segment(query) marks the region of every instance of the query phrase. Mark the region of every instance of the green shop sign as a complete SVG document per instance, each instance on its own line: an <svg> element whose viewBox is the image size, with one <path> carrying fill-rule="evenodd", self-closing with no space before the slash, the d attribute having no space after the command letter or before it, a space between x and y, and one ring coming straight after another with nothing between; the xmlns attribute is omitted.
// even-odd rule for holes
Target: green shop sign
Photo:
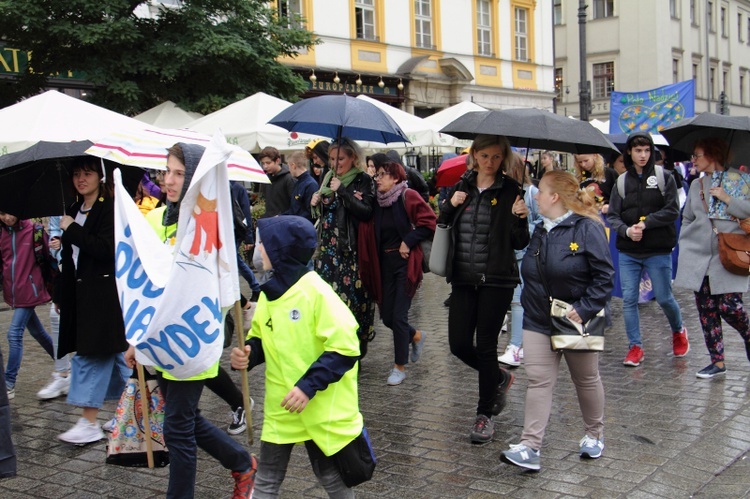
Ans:
<svg viewBox="0 0 750 499"><path fill-rule="evenodd" d="M24 51L20 49L0 45L0 75L4 74L17 75L25 71L32 59L30 51ZM53 79L66 79L85 80L85 73L74 71L68 71L64 73L58 73L52 76Z"/></svg>

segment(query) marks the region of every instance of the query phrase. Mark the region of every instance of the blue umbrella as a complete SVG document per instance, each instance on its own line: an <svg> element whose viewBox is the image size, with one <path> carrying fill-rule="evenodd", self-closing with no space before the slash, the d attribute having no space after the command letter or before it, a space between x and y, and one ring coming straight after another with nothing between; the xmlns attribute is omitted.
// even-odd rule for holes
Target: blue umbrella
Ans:
<svg viewBox="0 0 750 499"><path fill-rule="evenodd" d="M355 140L378 142L385 144L395 142L409 142L406 135L391 117L371 103L345 95L326 95L302 100L289 107L270 120L268 123L292 131L337 139L345 137Z"/></svg>

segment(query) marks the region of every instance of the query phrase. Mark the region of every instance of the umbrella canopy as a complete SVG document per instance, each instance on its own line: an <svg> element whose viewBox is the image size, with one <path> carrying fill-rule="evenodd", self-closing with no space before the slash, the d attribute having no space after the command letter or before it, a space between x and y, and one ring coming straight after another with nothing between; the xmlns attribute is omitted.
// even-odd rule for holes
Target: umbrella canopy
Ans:
<svg viewBox="0 0 750 499"><path fill-rule="evenodd" d="M418 147L422 146L437 147L451 147L455 146L458 140L448 134L443 134L439 131L440 127L428 121L389 105L361 94L356 97L370 103L382 110L394 120L404 132L408 136L411 146ZM367 144L360 144L366 148L372 148Z"/></svg>
<svg viewBox="0 0 750 499"><path fill-rule="evenodd" d="M750 165L750 116L729 116L710 113L703 113L696 116L684 119L661 130L662 135L668 140L671 147L686 153L692 153L694 145L699 139L715 137L723 139L729 146L729 157L728 166Z"/></svg>
<svg viewBox="0 0 750 499"><path fill-rule="evenodd" d="M133 117L138 120L144 123L164 128L181 128L194 121L204 116L199 113L184 111L171 101L167 101Z"/></svg>
<svg viewBox="0 0 750 499"><path fill-rule="evenodd" d="M587 122L567 118L547 111L530 108L519 109L497 110L468 113L444 127L441 131L462 138L473 138L480 134L502 135L508 138L512 146L530 149L546 149L581 154L591 153L608 154L618 150L602 133Z"/></svg>
<svg viewBox="0 0 750 499"><path fill-rule="evenodd" d="M454 185L458 182L460 178L467 170L467 161L468 154L464 154L450 159L444 160L438 169L436 175L436 187L449 187Z"/></svg>
<svg viewBox="0 0 750 499"><path fill-rule="evenodd" d="M375 142L385 144L397 142L409 142L408 138L395 121L382 110L369 102L346 95L327 95L307 99L297 102L271 119L269 123L291 131L313 134L334 139L344 137L356 140Z"/></svg>
<svg viewBox="0 0 750 499"><path fill-rule="evenodd" d="M254 153L260 152L264 147L271 146L283 151L300 150L304 149L308 143L318 137L289 131L277 126L268 124L268 121L281 112L292 105L288 102L261 92L255 94L185 125L186 128L212 136L217 130L221 130L228 142L238 145L244 149Z"/></svg>
<svg viewBox="0 0 750 499"><path fill-rule="evenodd" d="M21 151L40 141L59 142L66 142L98 139L116 130L138 130L148 126L137 120L55 91L49 91L0 110L0 154Z"/></svg>
<svg viewBox="0 0 750 499"><path fill-rule="evenodd" d="M84 151L93 144L89 141L59 143L55 142L40 142L22 151L0 156L0 210L24 219L64 214L65 208L75 201L75 195L70 178L70 166L77 157L86 156ZM138 168L127 168L123 173L124 184L130 193L134 194L144 172ZM109 177L116 165L105 161L105 172Z"/></svg>
<svg viewBox="0 0 750 499"><path fill-rule="evenodd" d="M616 134L605 134L606 137L619 149L623 152L629 136L629 133L618 133ZM650 133L651 138L656 146L669 146L669 143L663 135L652 133Z"/></svg>
<svg viewBox="0 0 750 499"><path fill-rule="evenodd" d="M165 170L167 162L167 149L176 143L181 142L201 145L207 147L212 138L208 136L188 130L171 130L152 127L146 130L136 131L119 131L101 139L86 150L87 154L111 160L122 165L134 166L151 169ZM230 180L235 180L262 183L271 183L262 168L251 154L237 146L231 145L233 152L227 161L228 172Z"/></svg>

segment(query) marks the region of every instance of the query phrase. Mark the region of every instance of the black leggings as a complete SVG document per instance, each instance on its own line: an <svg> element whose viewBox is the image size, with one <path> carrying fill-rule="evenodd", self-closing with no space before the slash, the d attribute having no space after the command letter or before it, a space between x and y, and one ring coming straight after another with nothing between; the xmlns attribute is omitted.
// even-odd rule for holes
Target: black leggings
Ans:
<svg viewBox="0 0 750 499"><path fill-rule="evenodd" d="M205 380L205 386L229 404L230 407L233 411L240 407L244 406L242 393L233 381L225 369L220 366L216 377Z"/></svg>

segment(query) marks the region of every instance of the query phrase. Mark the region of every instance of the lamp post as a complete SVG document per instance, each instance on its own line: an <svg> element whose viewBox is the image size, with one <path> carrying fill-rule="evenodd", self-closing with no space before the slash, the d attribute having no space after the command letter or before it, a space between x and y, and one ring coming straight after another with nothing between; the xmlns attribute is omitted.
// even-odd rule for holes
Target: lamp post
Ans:
<svg viewBox="0 0 750 499"><path fill-rule="evenodd" d="M590 83L587 78L587 60L586 37L586 12L587 6L585 0L579 0L578 18L579 20L579 60L580 70L579 93L579 98L580 120L585 121L589 121L590 97Z"/></svg>

